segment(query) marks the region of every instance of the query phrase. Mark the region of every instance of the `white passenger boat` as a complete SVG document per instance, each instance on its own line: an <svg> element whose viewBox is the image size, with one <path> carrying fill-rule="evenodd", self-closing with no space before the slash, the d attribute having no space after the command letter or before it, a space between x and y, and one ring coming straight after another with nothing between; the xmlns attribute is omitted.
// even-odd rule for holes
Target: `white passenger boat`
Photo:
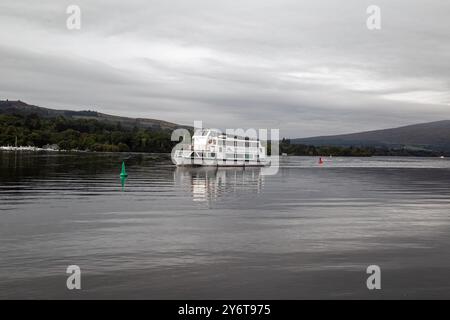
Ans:
<svg viewBox="0 0 450 320"><path fill-rule="evenodd" d="M202 129L195 132L192 138L192 143L184 145L173 153L172 158L174 163L178 166L266 166L271 164L266 154L266 149L258 139L253 139L246 137L241 137L232 135L228 135L212 129Z"/></svg>

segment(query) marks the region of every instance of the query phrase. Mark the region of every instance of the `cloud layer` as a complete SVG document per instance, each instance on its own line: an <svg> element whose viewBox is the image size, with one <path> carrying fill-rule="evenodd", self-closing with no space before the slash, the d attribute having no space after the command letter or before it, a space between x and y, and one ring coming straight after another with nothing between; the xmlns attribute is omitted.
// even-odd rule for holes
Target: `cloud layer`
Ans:
<svg viewBox="0 0 450 320"><path fill-rule="evenodd" d="M450 32L450 2L443 0L421 1L415 0L375 1L348 0L344 1L254 0L228 1L204 0L64 1L47 1L43 4L28 0L24 1L3 0L0 5L0 97L23 100L35 104L55 108L92 109L111 114L156 118L190 125L195 120L203 120L206 126L221 128L235 127L280 128L282 136L299 137L382 128L404 124L450 118ZM366 7L375 3L381 8L382 30L371 31L366 28ZM75 3L81 7L81 30L68 31L66 27L66 7Z"/></svg>

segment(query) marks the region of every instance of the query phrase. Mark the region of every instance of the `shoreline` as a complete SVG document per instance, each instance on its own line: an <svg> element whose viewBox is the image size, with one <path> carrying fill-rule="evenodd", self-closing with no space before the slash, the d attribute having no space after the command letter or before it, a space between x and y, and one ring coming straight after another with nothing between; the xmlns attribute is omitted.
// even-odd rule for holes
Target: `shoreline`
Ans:
<svg viewBox="0 0 450 320"><path fill-rule="evenodd" d="M17 147L13 146L0 146L0 151L30 151L35 152L39 151L52 152L69 152L67 151L76 152L84 152L86 151L76 150L64 150L48 148L43 148L31 146L21 146Z"/></svg>
<svg viewBox="0 0 450 320"><path fill-rule="evenodd" d="M50 149L46 149L32 146L22 146L18 147L12 146L0 146L0 150L3 151L56 151L54 152L59 151L61 150Z"/></svg>
<svg viewBox="0 0 450 320"><path fill-rule="evenodd" d="M11 146L0 146L0 151L40 152L62 152L69 153L67 152L85 153L110 154L108 153L139 154L165 154L169 155L172 153L158 152L146 152L122 151L113 152L103 151L81 150L73 149L71 150L59 149L43 148L31 146L21 146L17 147ZM341 155L339 156L332 156L332 158L364 158L381 157L404 158L429 158L446 159L449 157L441 156L433 156L401 155L379 155L357 156L345 156ZM289 154L287 155L279 155L280 159L287 157L305 157L330 159L330 156L308 155L301 155Z"/></svg>

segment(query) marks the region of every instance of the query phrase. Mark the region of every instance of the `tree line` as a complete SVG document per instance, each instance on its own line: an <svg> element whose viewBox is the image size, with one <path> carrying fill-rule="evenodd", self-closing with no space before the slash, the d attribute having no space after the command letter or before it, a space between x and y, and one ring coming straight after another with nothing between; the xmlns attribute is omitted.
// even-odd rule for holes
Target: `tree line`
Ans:
<svg viewBox="0 0 450 320"><path fill-rule="evenodd" d="M141 152L170 152L175 143L170 140L171 132L167 130L132 127L123 127L120 122L115 123L107 122L102 122L95 119L74 119L61 116L54 118L44 118L36 114L24 115L8 115L4 114L0 116L0 145L14 145L17 138L17 144L23 146L31 146L42 147L46 145L57 144L61 150L80 150L110 152L124 152L128 151Z"/></svg>
<svg viewBox="0 0 450 320"><path fill-rule="evenodd" d="M394 148L390 148L382 146L350 146L346 147L342 146L317 146L298 144L292 144L290 140L283 138L280 142L280 154L285 153L289 155L308 156L353 156L357 157L380 156L438 156L442 155L442 152L422 149L411 149L403 147Z"/></svg>
<svg viewBox="0 0 450 320"><path fill-rule="evenodd" d="M115 123L101 121L94 119L78 119L61 116L53 118L45 118L36 114L22 115L0 114L0 146L13 145L17 142L18 146L32 146L41 147L54 144L58 145L61 150L78 150L108 152L143 152L170 153L176 142L171 141L171 131L167 130L136 127L123 127L120 122ZM280 142L279 148L280 154L304 156L405 156L437 156L441 154L437 151L419 150L412 150L405 148L391 149L393 148L354 146L347 147L335 146L317 146L298 144L292 144L290 140L283 138ZM269 155L271 147L269 143L268 148Z"/></svg>

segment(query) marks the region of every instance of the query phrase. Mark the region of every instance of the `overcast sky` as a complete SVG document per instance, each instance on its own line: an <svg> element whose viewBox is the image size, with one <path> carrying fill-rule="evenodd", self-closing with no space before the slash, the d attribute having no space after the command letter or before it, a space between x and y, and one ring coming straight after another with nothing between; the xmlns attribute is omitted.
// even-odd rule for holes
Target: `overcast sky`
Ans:
<svg viewBox="0 0 450 320"><path fill-rule="evenodd" d="M0 0L0 99L19 99L32 104L59 109L92 110L124 116L155 118L193 126L193 120L203 120L205 126L221 128L281 128L280 136L299 137L352 132L450 118L450 0L371 0L288 0L153 0L109 1L80 0L64 1ZM69 31L66 26L66 7L75 3L81 7L81 29ZM381 30L368 30L366 26L367 8L371 3L381 7Z"/></svg>

